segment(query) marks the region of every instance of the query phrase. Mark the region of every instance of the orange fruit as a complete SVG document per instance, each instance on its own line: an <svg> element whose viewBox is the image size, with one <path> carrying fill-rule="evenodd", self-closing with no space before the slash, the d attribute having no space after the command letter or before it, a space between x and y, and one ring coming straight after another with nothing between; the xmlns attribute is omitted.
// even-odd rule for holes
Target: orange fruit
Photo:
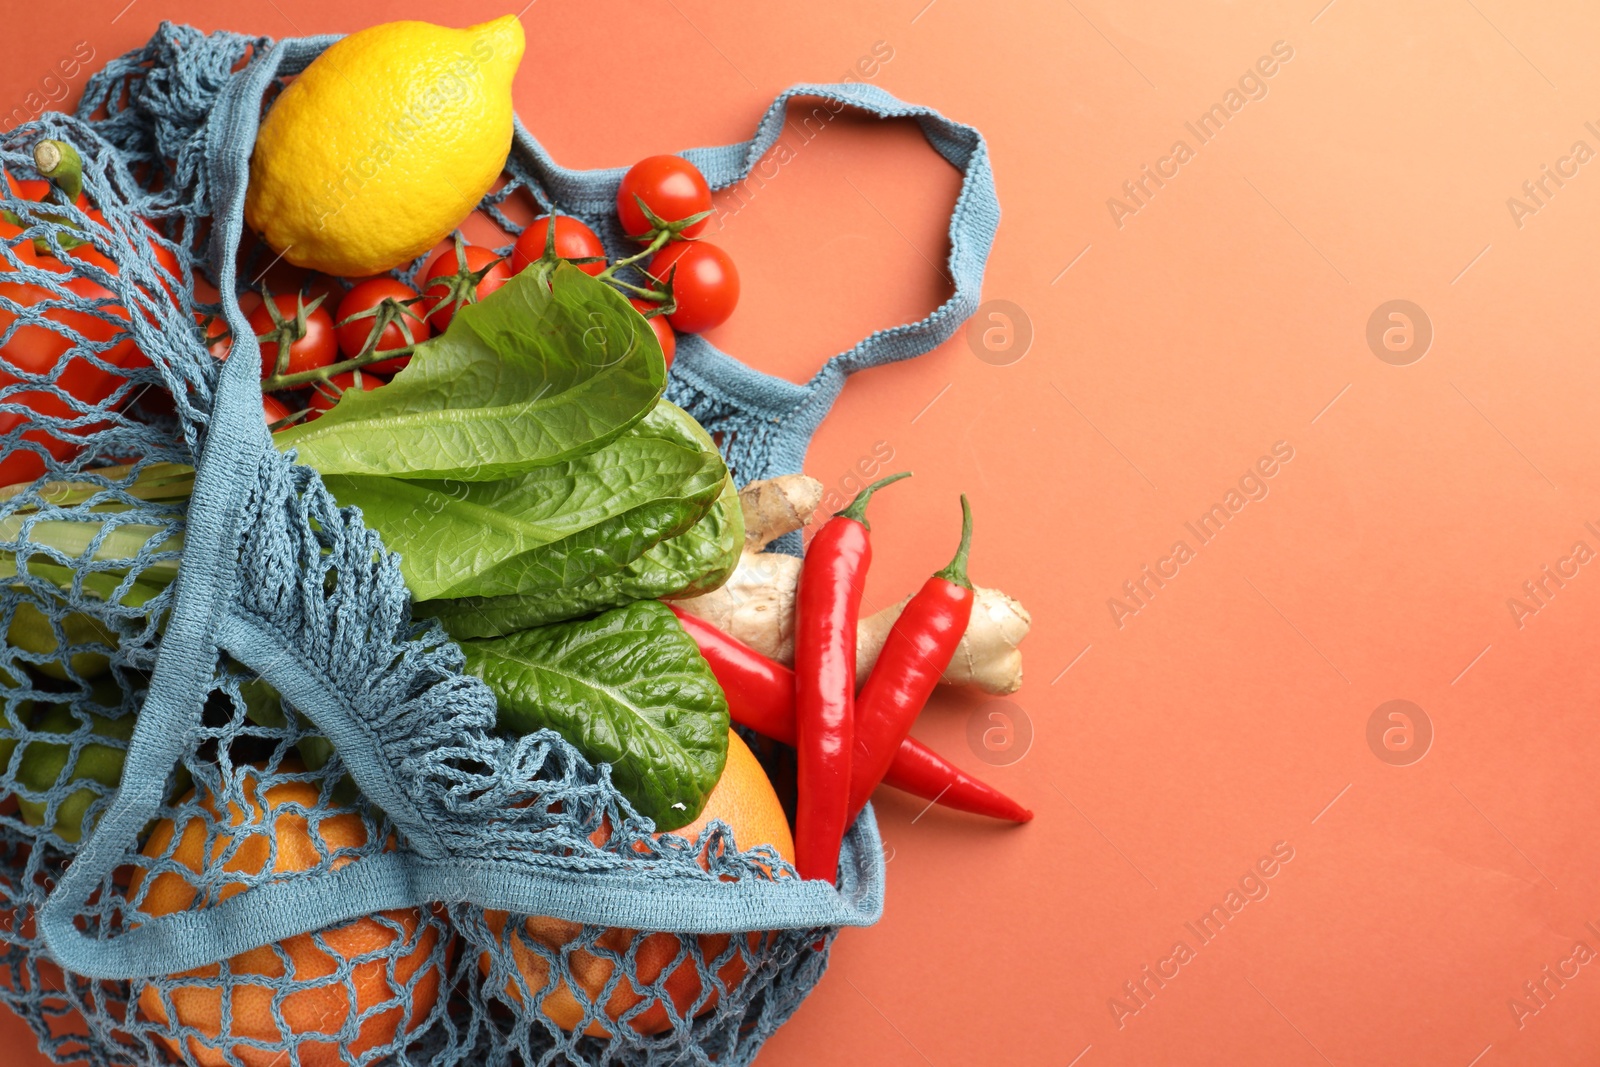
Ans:
<svg viewBox="0 0 1600 1067"><path fill-rule="evenodd" d="M794 863L794 844L788 821L772 785L759 761L738 734L730 729L727 755L723 773L698 818L689 824L670 833L694 841L712 821L721 820L732 829L739 849L746 851L763 844L770 844L786 862Z"/></svg>
<svg viewBox="0 0 1600 1067"><path fill-rule="evenodd" d="M145 984L136 995L142 1015L159 1025L193 1028L200 1036L188 1036L187 1059L175 1038L157 1034L177 1058L206 1067L224 1067L228 1048L246 1067L270 1067L289 1062L289 1048L296 1045L302 1067L332 1067L344 1063L337 1036L350 1013L371 1012L347 1047L351 1057L394 1041L404 1018L405 989L412 988L411 1028L421 1025L437 1002L441 976L437 964L418 976L438 941L438 929L431 924L418 935L423 916L418 908L392 910L366 917L243 952L227 961L233 985L225 991L209 983L168 987L174 1020L155 984ZM307 816L276 811L289 804L315 810L321 805L320 789L308 782L278 782L261 792L258 780L244 783L249 811L229 801L226 817L220 817L214 796L203 796L199 804L220 824L208 855L206 848L206 819L196 815L179 830L170 819L158 822L142 852L149 858L170 854L172 860L200 876L194 880L212 888L201 898L188 878L170 869L154 877L140 907L151 917L215 905L245 890L244 882L218 880L216 870L263 874L275 843L274 872L307 870L320 864L316 838L329 851L364 847L367 835L359 813L339 809L316 820L315 839ZM247 981L249 976L313 983L336 974L345 961L362 956L346 980L312 984L282 996L279 1006L289 1032L282 1032L273 1018L274 987ZM220 966L213 964L171 976L168 981L219 978ZM129 898L135 901L144 873L141 869L130 882ZM229 1042L241 1037L271 1044L271 1048ZM225 996L231 1022L226 1035L221 1031ZM336 869L356 860L343 856L332 863Z"/></svg>
<svg viewBox="0 0 1600 1067"><path fill-rule="evenodd" d="M747 745L730 729L725 769L698 819L672 834L694 840L713 819L728 824L741 851L769 843L785 861L793 863L793 843L789 825L769 778ZM644 935L635 949L634 963L638 986L655 985L669 966L673 968L662 985L678 1016L690 1011L702 994L702 984L695 961L687 952L688 935L658 932ZM661 998L635 990L635 983L623 977L603 1007L605 1017L613 1022L651 996L654 1001L627 1022L640 1034L655 1034L671 1029L671 1016ZM567 969L589 1003L595 1003L612 977L615 962L583 946L566 951ZM579 943L583 925L547 917L530 917L523 923L523 934L560 959L564 947ZM561 1028L570 1032L583 1024L585 1009L563 976L556 977L554 987L542 995L541 1013ZM512 955L528 988L536 994L551 983L550 960L520 936L512 938ZM622 958L640 935L632 929L608 928L596 940L594 946ZM736 951L715 971L723 988L731 989L744 979L748 969L743 953ZM699 950L709 967L730 948L731 935L699 935ZM503 935L508 913L486 910L484 918L498 940ZM606 1037L611 1031L597 1019L583 1026L586 1035ZM701 1014L716 1006L718 991L713 987L698 1010ZM520 985L508 980L505 993L515 1002L521 1003ZM754 955L764 934L747 933L747 947ZM491 957L485 952L480 958L480 972L489 974ZM595 836L602 843L610 828L604 826Z"/></svg>

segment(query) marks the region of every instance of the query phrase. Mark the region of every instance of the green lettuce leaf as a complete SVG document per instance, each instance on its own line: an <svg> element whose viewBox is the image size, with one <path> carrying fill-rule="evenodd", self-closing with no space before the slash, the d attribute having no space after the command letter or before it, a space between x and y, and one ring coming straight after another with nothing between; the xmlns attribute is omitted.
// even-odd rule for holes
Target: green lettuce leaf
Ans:
<svg viewBox="0 0 1600 1067"><path fill-rule="evenodd" d="M639 812L654 820L657 830L678 829L697 818L721 774L726 756L729 715L724 694L694 643L668 608L656 601L642 601L583 621L554 624L497 638L461 642L469 671L483 679L497 697L501 726L522 734L545 728L556 731L592 761L611 763L613 781Z"/></svg>
<svg viewBox="0 0 1600 1067"><path fill-rule="evenodd" d="M659 543L620 570L582 584L536 594L442 600L419 605L419 614L433 614L454 638L477 638L497 636L534 626L585 616L599 610L640 600L697 596L722 586L737 565L744 537L743 512L731 476L710 510L691 528Z"/></svg>
<svg viewBox="0 0 1600 1067"><path fill-rule="evenodd" d="M401 559L401 572L415 600L422 601L456 597L553 594L620 570L661 541L687 530L707 512L722 490L728 474L719 454L697 446L679 424L690 416L664 401L630 432L592 453L497 482L419 482L392 478L332 475L324 482L341 505L361 507L364 520Z"/></svg>
<svg viewBox="0 0 1600 1067"><path fill-rule="evenodd" d="M419 345L406 368L381 390L348 390L329 413L274 435L275 444L326 475L384 475L407 478L494 481L567 460L613 441L645 416L665 388L665 362L654 332L618 291L564 262L554 272L548 289L537 271L525 271L479 302L458 309L446 334Z"/></svg>

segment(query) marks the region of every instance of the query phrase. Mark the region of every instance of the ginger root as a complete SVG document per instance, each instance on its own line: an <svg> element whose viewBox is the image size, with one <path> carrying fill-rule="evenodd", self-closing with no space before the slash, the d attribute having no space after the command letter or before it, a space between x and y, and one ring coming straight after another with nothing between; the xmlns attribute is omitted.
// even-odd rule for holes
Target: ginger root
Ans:
<svg viewBox="0 0 1600 1067"><path fill-rule="evenodd" d="M795 599L801 563L799 558L780 553L744 551L732 576L721 587L701 596L675 601L676 606L703 619L770 658L791 664L793 657Z"/></svg>
<svg viewBox="0 0 1600 1067"><path fill-rule="evenodd" d="M749 482L739 493L745 528L744 550L736 570L722 586L707 594L679 601L679 606L741 640L768 657L792 663L794 602L801 560L786 554L761 551L774 539L805 527L820 504L824 491L821 481L798 473Z"/></svg>
<svg viewBox="0 0 1600 1067"><path fill-rule="evenodd" d="M739 493L746 534L745 551L758 552L779 536L803 528L810 520L823 499L824 487L819 480L804 475L792 474L750 482Z"/></svg>
<svg viewBox="0 0 1600 1067"><path fill-rule="evenodd" d="M1022 658L1018 646L1031 627L1031 617L1022 604L1000 590L976 586L971 619L951 661L941 678L943 684L970 685L993 695L1006 695L1016 692L1022 684ZM909 601L909 597L861 621L858 627L857 673L861 679L870 671L894 623Z"/></svg>
<svg viewBox="0 0 1600 1067"><path fill-rule="evenodd" d="M795 599L802 561L789 555L759 551L774 539L806 525L822 500L822 484L804 475L788 475L748 484L740 493L746 524L746 546L737 569L723 586L707 594L677 602L680 607L732 635L768 657L787 664L793 663ZM970 685L993 695L1014 693L1023 681L1019 644L1029 631L1032 617L1020 603L999 590L976 586L972 619L941 682L954 685ZM860 679L869 672L909 597L859 622L857 668Z"/></svg>

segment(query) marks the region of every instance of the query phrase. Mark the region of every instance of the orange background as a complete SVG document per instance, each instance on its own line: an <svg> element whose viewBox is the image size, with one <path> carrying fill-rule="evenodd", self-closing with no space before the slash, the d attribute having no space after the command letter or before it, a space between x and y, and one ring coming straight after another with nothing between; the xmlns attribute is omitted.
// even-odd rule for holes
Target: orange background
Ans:
<svg viewBox="0 0 1600 1067"><path fill-rule="evenodd" d="M1600 429L1593 321L1600 162L1583 167L1519 225L1506 201L1600 125L1599 12L1574 2L1533 11L1507 0L1207 4L881 0L796 4L777 14L722 0L535 0L523 13L530 46L516 85L519 114L562 162L592 166L748 136L767 101L790 82L839 80L881 41L894 52L869 80L985 131L1005 213L983 293L1023 309L1034 340L981 361L963 336L918 362L854 379L811 450L809 471L843 493L884 447L919 476L873 504L879 556L868 597L886 604L945 561L955 537L957 491L971 493L978 520L975 577L1020 595L1034 611L1026 687L1006 704L946 693L925 714L917 734L1036 808L1036 822L1014 830L889 797L878 808L891 857L886 919L840 937L827 978L761 1057L763 1064L1590 1064L1600 1059L1600 965L1585 966L1519 1026L1508 1002L1582 942L1600 951L1600 847L1595 822L1600 564L1588 564L1520 627L1507 602L1581 541L1600 551ZM911 127L840 121L804 148L717 236L744 272L744 305L714 340L755 365L798 379L869 330L922 315L944 297L945 219L957 181ZM15 107L84 39L102 60L142 42L161 18L277 36L351 30L384 17L439 17L439 4L81 0L76 5L9 4L0 100ZM1379 361L1365 339L1369 315L1391 298L1416 302L1434 326L1431 349L1408 367ZM1368 747L1368 717L1391 698L1418 704L1435 732L1421 761L1394 767ZM1209 545L1184 530L1281 440L1295 453ZM1281 40L1294 54L1204 146L1186 129ZM1294 854L1209 944L1186 930L1280 842ZM1106 601L1183 538L1197 553L1139 612L1116 623ZM1106 202L1182 138L1195 154L1119 228ZM995 710L1032 727L1032 745L1007 767L990 767L966 739ZM1122 991L1182 939L1195 954L1144 1003ZM458 25L506 12L505 4L452 4ZM7 1019L0 1045L14 1053L27 1031Z"/></svg>

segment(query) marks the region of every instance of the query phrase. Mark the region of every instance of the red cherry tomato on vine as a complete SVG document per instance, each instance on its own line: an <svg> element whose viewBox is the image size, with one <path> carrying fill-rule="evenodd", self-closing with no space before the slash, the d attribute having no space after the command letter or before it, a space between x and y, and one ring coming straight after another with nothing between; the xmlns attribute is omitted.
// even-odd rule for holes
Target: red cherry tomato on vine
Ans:
<svg viewBox="0 0 1600 1067"><path fill-rule="evenodd" d="M262 394L262 408L266 423L270 426L290 417L291 413L287 406L273 396Z"/></svg>
<svg viewBox="0 0 1600 1067"><path fill-rule="evenodd" d="M345 359L354 359L364 351L381 314L386 318L375 351L386 351L426 341L431 334L424 306L415 290L392 278L378 277L355 285L339 302L335 317L338 345ZM397 357L368 364L362 371L386 374L397 372L410 361L410 352Z"/></svg>
<svg viewBox="0 0 1600 1067"><path fill-rule="evenodd" d="M706 179L693 164L676 155L658 155L639 160L623 177L617 193L617 215L625 234L637 238L646 238L655 228L638 204L640 198L664 222L676 222L712 209L711 193ZM703 232L709 221L708 217L683 228L677 236L690 239Z"/></svg>
<svg viewBox="0 0 1600 1067"><path fill-rule="evenodd" d="M338 402L343 392L357 388L357 372L345 372L332 376L328 382L313 386L306 405L313 412L306 417L313 420L321 413L332 409ZM368 373L363 369L359 374L359 386L362 391L372 391L387 383L384 379L376 375Z"/></svg>
<svg viewBox="0 0 1600 1067"><path fill-rule="evenodd" d="M555 217L555 254L564 260L597 258L597 262L577 264L580 270L591 275L599 275L606 268L604 247L599 237L579 219L564 215ZM519 237L512 251L511 268L513 273L518 273L544 256L551 216L540 216Z"/></svg>
<svg viewBox="0 0 1600 1067"><path fill-rule="evenodd" d="M305 311L300 322L301 310L310 305L297 294L274 295L248 315L249 327L255 331L261 350L263 380L274 374L283 342L289 344L289 357L283 373L295 374L330 365L337 359L337 344L331 316L323 305ZM273 316L269 304L277 310L277 320Z"/></svg>
<svg viewBox="0 0 1600 1067"><path fill-rule="evenodd" d="M232 336L225 319L219 315L201 317L200 323L208 351L215 359L222 361L228 357L232 344Z"/></svg>
<svg viewBox="0 0 1600 1067"><path fill-rule="evenodd" d="M457 308L480 300L496 290L513 276L508 262L486 247L462 244L459 249L447 249L434 258L423 277L422 292L429 302L428 324L435 334L445 332Z"/></svg>
<svg viewBox="0 0 1600 1067"><path fill-rule="evenodd" d="M730 256L717 246L700 242L683 242L669 245L651 259L648 272L657 279L665 280L670 272L673 276L672 287L677 309L667 317L673 327L682 332L699 333L722 324L729 318L737 304L740 293L739 276Z"/></svg>
<svg viewBox="0 0 1600 1067"><path fill-rule="evenodd" d="M675 356L676 336L666 317L660 315L647 318L647 322L652 326L664 355L666 367L670 369ZM645 301L630 298L629 303L643 314L655 306Z"/></svg>
<svg viewBox="0 0 1600 1067"><path fill-rule="evenodd" d="M229 357L233 344L233 335L224 316L220 314L207 314L196 312L197 321L200 325L208 351L216 360L223 361ZM259 293L248 291L239 295L240 309L247 319L261 304Z"/></svg>

